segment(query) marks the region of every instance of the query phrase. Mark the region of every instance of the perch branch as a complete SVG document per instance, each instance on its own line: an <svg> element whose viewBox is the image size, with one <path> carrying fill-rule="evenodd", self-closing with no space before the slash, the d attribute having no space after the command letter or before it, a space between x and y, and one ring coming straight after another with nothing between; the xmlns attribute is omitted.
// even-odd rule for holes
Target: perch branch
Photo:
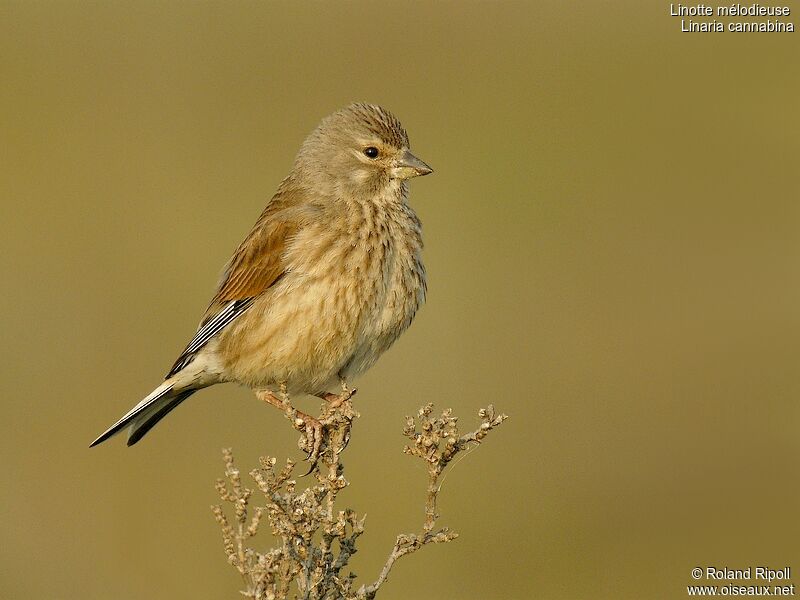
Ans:
<svg viewBox="0 0 800 600"><path fill-rule="evenodd" d="M318 459L312 466L313 479L307 487L299 488L293 476L295 464L290 460L278 470L276 458L261 457L260 468L252 470L250 474L264 499L264 506L250 507L253 490L244 486L230 449L223 450L226 478L217 480L215 486L221 501L232 505L233 519L229 518L221 505L212 506L212 511L222 530L223 545L228 561L241 574L245 587L241 594L254 600L285 600L296 590L296 596L305 600L364 600L374 598L398 559L430 543L446 543L456 538L457 534L446 528L436 530L438 497L442 472L457 454L472 444L480 443L489 432L507 418L504 414L496 415L493 406L480 410L481 425L473 431L460 435L450 408L433 417L433 405L429 404L418 411L416 418L407 417L403 433L410 441L403 452L425 460L428 479L424 521L420 533L399 535L377 579L372 583L356 589L354 573L345 570L356 551L357 540L364 533L364 519L350 509L338 510L335 505L338 493L347 486L341 456L347 445L354 420L358 417L348 400L337 403L326 403L318 420L323 429ZM278 540L277 545L263 554L247 546L258 532L264 516L269 523L271 532ZM308 448L309 440L305 432L298 443L301 448ZM293 410L289 404L287 414Z"/></svg>

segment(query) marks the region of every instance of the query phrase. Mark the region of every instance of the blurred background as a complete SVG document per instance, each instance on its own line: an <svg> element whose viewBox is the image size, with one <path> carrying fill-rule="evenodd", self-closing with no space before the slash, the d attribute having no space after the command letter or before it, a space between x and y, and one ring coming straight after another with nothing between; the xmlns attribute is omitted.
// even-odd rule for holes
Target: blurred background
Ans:
<svg viewBox="0 0 800 600"><path fill-rule="evenodd" d="M343 503L369 516L353 569L366 582L374 580L398 532L418 530L423 518L424 469L401 452L403 417L428 401L453 408L465 428L477 422L476 410L490 402L513 417L447 475L441 497L441 522L462 534L454 544L430 547L399 562L380 598L559 599L684 598L692 567L800 566L798 506L800 301L798 34L687 34L663 2L474 2L316 3L238 2L1 2L0 7L0 298L3 485L0 494L0 597L18 599L237 598L241 581L226 561L209 506L218 500L211 483L222 473L220 448L231 445L243 470L264 454L301 458L294 434L281 416L231 384L200 392L133 449L118 438L90 451L87 444L156 385L192 334L227 259L289 169L299 145L322 117L356 99L382 104L397 114L409 131L415 151L436 173L412 183L411 203L424 221L430 296L412 327L358 384L360 418L345 460L350 485Z"/></svg>

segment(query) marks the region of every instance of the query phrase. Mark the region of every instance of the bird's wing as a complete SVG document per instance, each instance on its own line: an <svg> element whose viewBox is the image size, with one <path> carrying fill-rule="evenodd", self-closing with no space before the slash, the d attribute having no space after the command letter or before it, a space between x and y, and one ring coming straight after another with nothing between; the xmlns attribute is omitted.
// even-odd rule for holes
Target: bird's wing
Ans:
<svg viewBox="0 0 800 600"><path fill-rule="evenodd" d="M201 326L193 338L181 353L167 374L165 378L168 379L190 364L196 355L213 337L247 310L254 300L254 296L240 300L231 301L224 305L221 310Z"/></svg>
<svg viewBox="0 0 800 600"><path fill-rule="evenodd" d="M194 357L210 340L249 308L257 297L276 283L286 271L285 256L286 246L298 230L300 222L296 208L297 198L279 192L266 207L251 231L235 252L226 267L217 290L201 322L197 332L176 361L166 377L170 377L181 370L192 361Z"/></svg>

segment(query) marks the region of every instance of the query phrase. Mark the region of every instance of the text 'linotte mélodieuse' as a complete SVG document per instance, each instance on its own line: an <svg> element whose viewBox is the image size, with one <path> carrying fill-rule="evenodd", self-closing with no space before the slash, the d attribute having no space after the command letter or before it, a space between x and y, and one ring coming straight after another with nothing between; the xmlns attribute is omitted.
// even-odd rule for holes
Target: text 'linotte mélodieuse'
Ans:
<svg viewBox="0 0 800 600"><path fill-rule="evenodd" d="M721 5L713 5L701 3L692 5L676 4L670 4L670 16L689 17L681 19L681 32L794 32L794 23L785 19L791 15L791 10L789 6L769 6L755 3L747 5L738 3ZM704 20L708 17L712 17L712 20Z"/></svg>

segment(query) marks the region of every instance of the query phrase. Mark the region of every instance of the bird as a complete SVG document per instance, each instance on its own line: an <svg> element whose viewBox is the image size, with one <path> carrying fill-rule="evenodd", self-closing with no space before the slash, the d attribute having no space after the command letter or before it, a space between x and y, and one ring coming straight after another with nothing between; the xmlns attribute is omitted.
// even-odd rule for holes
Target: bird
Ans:
<svg viewBox="0 0 800 600"><path fill-rule="evenodd" d="M426 273L422 258L422 222L408 203L410 179L432 173L431 167L411 153L407 131L392 113L378 105L356 102L324 118L302 144L291 169L228 262L196 332L168 372L163 382L91 443L93 447L128 428L128 446L138 443L155 425L198 390L220 383L234 382L252 389L260 400L292 413L308 434L309 459L316 462L322 440L319 420L290 407L289 397L298 393L319 396L335 407L355 394L348 382L371 367L409 326L426 298ZM342 391L336 395L328 390L338 383Z"/></svg>

